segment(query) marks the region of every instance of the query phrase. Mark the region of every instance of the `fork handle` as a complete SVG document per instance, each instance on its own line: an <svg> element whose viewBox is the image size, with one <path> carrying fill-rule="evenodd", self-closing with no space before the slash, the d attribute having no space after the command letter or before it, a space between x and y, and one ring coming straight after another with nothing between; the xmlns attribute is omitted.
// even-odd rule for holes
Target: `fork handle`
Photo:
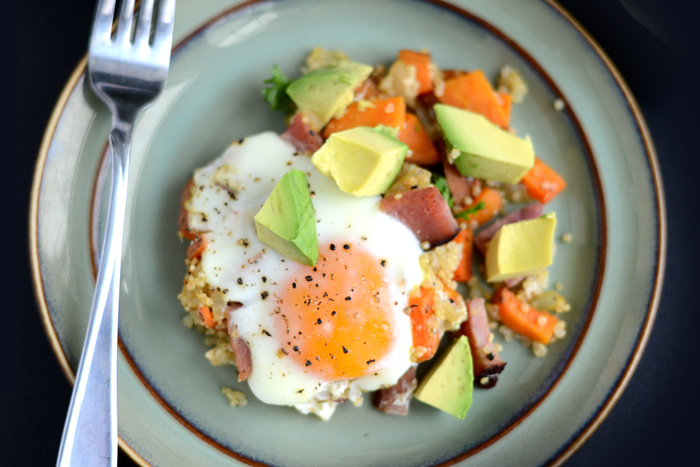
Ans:
<svg viewBox="0 0 700 467"><path fill-rule="evenodd" d="M59 467L78 466L117 466L117 423L116 378L118 317L121 260L127 192L127 187L132 125L116 120L110 133L110 142L112 169L112 183L103 244L88 328L64 429L57 463Z"/></svg>

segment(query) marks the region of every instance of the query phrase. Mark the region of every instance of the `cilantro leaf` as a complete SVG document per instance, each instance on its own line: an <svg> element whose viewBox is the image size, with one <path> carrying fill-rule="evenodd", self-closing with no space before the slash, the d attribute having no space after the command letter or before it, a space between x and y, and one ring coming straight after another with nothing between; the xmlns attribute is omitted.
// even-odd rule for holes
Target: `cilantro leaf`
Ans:
<svg viewBox="0 0 700 467"><path fill-rule="evenodd" d="M461 218L467 220L469 219L469 215L474 214L479 211L485 208L485 204L482 200L480 202L471 208L465 210L455 215L456 218Z"/></svg>
<svg viewBox="0 0 700 467"><path fill-rule="evenodd" d="M272 77L263 82L270 85L262 90L262 94L266 102L270 105L271 109L281 111L286 114L291 114L294 110L294 104L290 97L287 94L287 89L292 82L292 80L288 79L281 71L277 65L274 65L272 72Z"/></svg>
<svg viewBox="0 0 700 467"><path fill-rule="evenodd" d="M454 201L446 181L446 178L440 175L433 174L432 181L435 186L440 192L445 200L448 204L451 209L453 207Z"/></svg>

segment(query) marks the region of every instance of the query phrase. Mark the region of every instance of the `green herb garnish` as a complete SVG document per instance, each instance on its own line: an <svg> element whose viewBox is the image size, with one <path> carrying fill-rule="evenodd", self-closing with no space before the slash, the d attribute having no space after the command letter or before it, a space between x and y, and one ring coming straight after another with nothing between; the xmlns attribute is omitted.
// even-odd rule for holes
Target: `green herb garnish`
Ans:
<svg viewBox="0 0 700 467"><path fill-rule="evenodd" d="M283 74L277 65L274 65L272 72L272 77L264 81L265 84L268 84L272 85L263 89L262 93L265 101L270 105L271 109L281 111L286 114L291 114L294 110L294 103L288 95L286 91L292 81Z"/></svg>
<svg viewBox="0 0 700 467"><path fill-rule="evenodd" d="M469 215L475 214L479 211L485 208L485 202L481 201L472 207L464 210L454 216L455 218L459 218L467 220L469 220Z"/></svg>
<svg viewBox="0 0 700 467"><path fill-rule="evenodd" d="M446 181L446 178L440 175L434 174L432 176L432 182L437 189L438 189L451 209L453 207L454 201Z"/></svg>

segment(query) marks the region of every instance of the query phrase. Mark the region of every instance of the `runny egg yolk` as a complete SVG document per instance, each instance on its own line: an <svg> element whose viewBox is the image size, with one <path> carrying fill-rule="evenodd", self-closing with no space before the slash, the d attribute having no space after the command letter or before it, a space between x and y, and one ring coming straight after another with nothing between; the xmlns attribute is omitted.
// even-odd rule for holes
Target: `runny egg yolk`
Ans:
<svg viewBox="0 0 700 467"><path fill-rule="evenodd" d="M381 369L384 365L382 359L390 353L397 337L397 328L394 315L399 305L391 295L388 288L390 283L383 261L361 246L340 243L321 246L317 266L306 269L306 275L294 278L283 287L282 297L278 297L279 311L276 315L277 334L281 336L284 352L291 357L307 372L312 373L326 381L334 381L358 377Z"/></svg>

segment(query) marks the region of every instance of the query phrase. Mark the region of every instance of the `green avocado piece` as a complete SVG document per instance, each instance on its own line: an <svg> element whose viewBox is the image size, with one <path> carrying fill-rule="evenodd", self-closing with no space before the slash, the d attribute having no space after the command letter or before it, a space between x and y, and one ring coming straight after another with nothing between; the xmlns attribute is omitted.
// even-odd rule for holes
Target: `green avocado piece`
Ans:
<svg viewBox="0 0 700 467"><path fill-rule="evenodd" d="M373 69L371 66L351 61L343 61L336 64L327 65L309 72L291 83L286 90L287 94L301 111L320 129L333 117L340 117L348 105L352 102L354 95L354 90L369 76Z"/></svg>
<svg viewBox="0 0 700 467"><path fill-rule="evenodd" d="M319 172L334 179L341 190L345 192L359 197L383 194L391 185L402 167L408 148L406 144L387 134L383 131L368 127L356 127L351 129L334 133L329 138L313 155L311 160Z"/></svg>
<svg viewBox="0 0 700 467"><path fill-rule="evenodd" d="M431 367L428 373L421 381L414 393L415 398L425 403L435 407L460 419L464 419L472 401L472 393L474 384L473 363L468 338L463 335L452 342L439 361Z"/></svg>
<svg viewBox="0 0 700 467"><path fill-rule="evenodd" d="M262 242L289 258L303 264L311 266L317 263L319 247L317 233L315 212L310 197L308 180L305 173L296 169L292 169L285 174L277 184L260 210L254 218L258 237Z"/></svg>
<svg viewBox="0 0 700 467"><path fill-rule="evenodd" d="M521 221L505 225L499 229L496 234L488 244L485 257L487 282L499 282L511 278L534 274L552 264L553 258L553 246L556 223L556 214L552 212L535 219Z"/></svg>
<svg viewBox="0 0 700 467"><path fill-rule="evenodd" d="M520 138L502 129L479 114L443 104L436 104L434 108L437 120L445 141L448 157L462 175L512 184L516 184L534 166L534 151L529 137Z"/></svg>

